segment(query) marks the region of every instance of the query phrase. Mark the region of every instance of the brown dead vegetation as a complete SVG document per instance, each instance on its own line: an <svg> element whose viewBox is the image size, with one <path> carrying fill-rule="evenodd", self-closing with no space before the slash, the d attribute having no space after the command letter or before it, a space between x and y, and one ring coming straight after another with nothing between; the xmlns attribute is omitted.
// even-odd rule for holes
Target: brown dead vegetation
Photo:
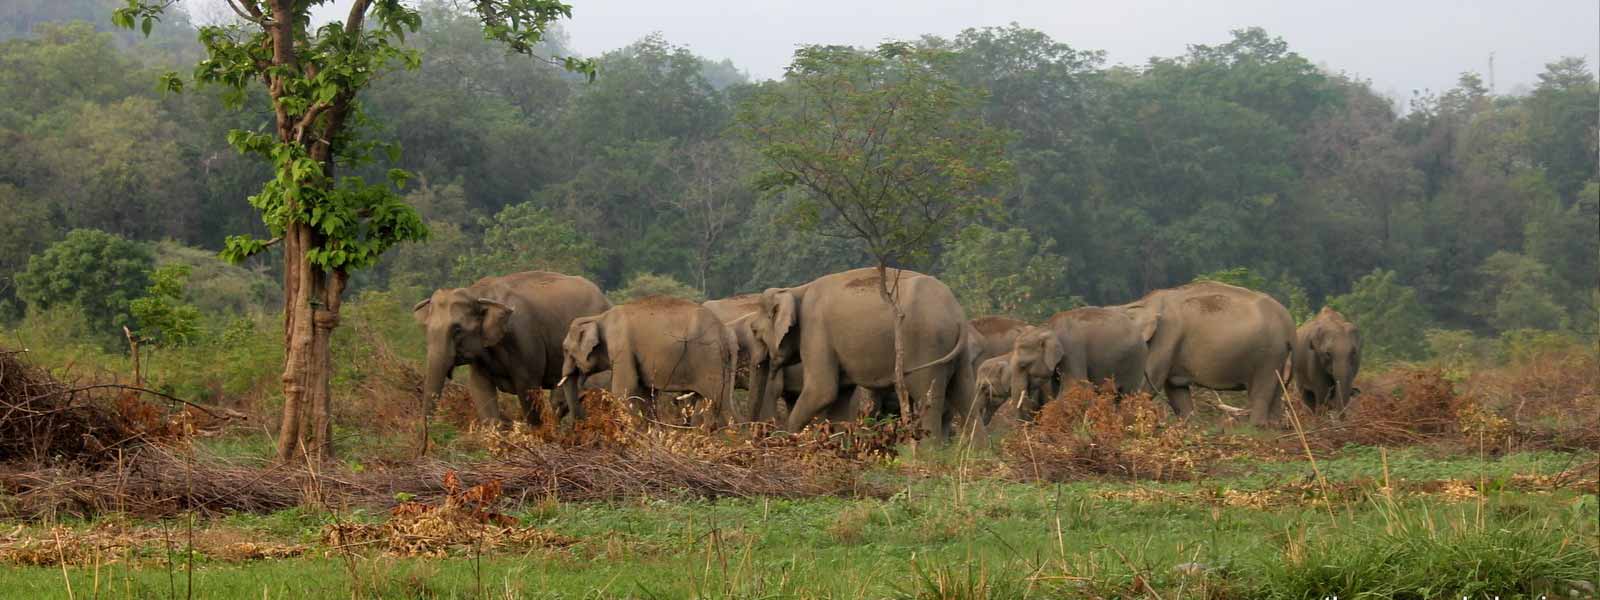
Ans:
<svg viewBox="0 0 1600 600"><path fill-rule="evenodd" d="M1350 444L1381 446L1432 445L1448 452L1483 452L1496 454L1518 450L1592 451L1600 448L1600 382L1595 375L1600 369L1600 363L1592 352L1549 352L1512 366L1478 371L1461 381L1453 381L1443 369L1423 367L1399 367L1361 381L1362 392L1342 418L1311 414L1302 404L1299 408L1309 441L1318 449L1331 450Z"/></svg>
<svg viewBox="0 0 1600 600"><path fill-rule="evenodd" d="M1026 480L1062 480L1096 476L1163 481L1192 480L1212 472L1222 460L1245 455L1258 456L1277 454L1277 450L1243 436L1209 435L1190 425L1169 418L1147 393L1118 400L1113 386L1108 383L1097 388L1081 385L1069 386L1057 400L1047 403L1032 423L1025 424L1002 442L1002 455L1013 473Z"/></svg>
<svg viewBox="0 0 1600 600"><path fill-rule="evenodd" d="M498 482L499 492L520 502L547 498L570 501L647 497L813 496L875 493L858 480L866 465L892 452L891 441L901 435L893 423L836 430L817 429L790 436L772 435L763 430L721 432L710 436L698 431L642 425L631 420L608 393L590 390L585 396L588 416L574 427L558 429L550 418L544 428L483 431L473 435L492 454L492 459L458 463L425 458L353 472L342 467L313 468L298 464L267 466L247 465L196 455L191 447L149 444L133 449L106 466L16 464L0 469L0 490L10 497L0 508L0 517L33 520L118 513L154 517L186 513L269 512L292 507L393 507L398 496L429 503L451 497L452 482Z"/></svg>

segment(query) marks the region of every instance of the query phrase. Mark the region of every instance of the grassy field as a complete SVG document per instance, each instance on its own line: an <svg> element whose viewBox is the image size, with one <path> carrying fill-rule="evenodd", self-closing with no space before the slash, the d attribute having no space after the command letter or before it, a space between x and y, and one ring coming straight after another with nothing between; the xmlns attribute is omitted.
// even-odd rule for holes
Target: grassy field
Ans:
<svg viewBox="0 0 1600 600"><path fill-rule="evenodd" d="M548 498L512 502L509 517L550 535L538 542L520 545L488 532L476 545L448 548L440 555L336 547L325 542L325 530L337 524L384 522L383 511L284 511L263 515L227 515L191 523L182 517L163 521L106 520L23 525L5 540L34 539L32 553L0 554L15 566L0 571L0 596L23 598L106 598L191 597L253 598L1048 598L1052 597L1257 598L1390 597L1479 598L1591 597L1600 562L1593 472L1579 485L1563 485L1563 475L1596 458L1588 453L1517 453L1495 458L1440 457L1419 449L1394 451L1352 446L1318 462L1325 488L1304 460L1232 460L1228 476L1183 483L1123 482L1018 483L1003 475L1005 468L987 453L925 452L873 468L865 477L893 493L883 497L671 499L565 503ZM57 560L71 552L85 553L64 571Z"/></svg>

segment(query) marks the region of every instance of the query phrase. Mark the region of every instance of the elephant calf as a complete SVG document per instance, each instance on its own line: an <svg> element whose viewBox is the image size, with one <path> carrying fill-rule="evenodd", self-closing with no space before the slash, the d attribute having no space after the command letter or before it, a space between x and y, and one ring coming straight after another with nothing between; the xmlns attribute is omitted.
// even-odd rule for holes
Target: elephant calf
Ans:
<svg viewBox="0 0 1600 600"><path fill-rule="evenodd" d="M1361 340L1358 328L1330 307L1324 307L1316 317L1297 328L1292 357L1292 377L1306 404L1315 411L1330 410L1341 413L1348 407L1350 399L1356 391L1353 383L1359 369Z"/></svg>
<svg viewBox="0 0 1600 600"><path fill-rule="evenodd" d="M977 346L975 363L979 365L991 358L1000 356L1010 353L1017 337L1026 329L1030 327L1027 322L1015 318L1000 316L985 316L968 321L976 335L974 341Z"/></svg>
<svg viewBox="0 0 1600 600"><path fill-rule="evenodd" d="M564 361L562 369L564 376L583 378L590 374L609 369L611 373L611 392L619 399L654 396L649 392L692 392L708 400L714 416L707 423L719 423L736 416L732 391L734 379L736 343L730 330L708 309L690 301L662 296L650 296L611 309L598 315L574 320L563 341Z"/></svg>
<svg viewBox="0 0 1600 600"><path fill-rule="evenodd" d="M989 358L981 363L976 372L976 386L978 398L981 404L982 416L984 422L990 421L1005 403L1021 396L1023 388L1015 387L1011 365L1012 354L1009 353Z"/></svg>

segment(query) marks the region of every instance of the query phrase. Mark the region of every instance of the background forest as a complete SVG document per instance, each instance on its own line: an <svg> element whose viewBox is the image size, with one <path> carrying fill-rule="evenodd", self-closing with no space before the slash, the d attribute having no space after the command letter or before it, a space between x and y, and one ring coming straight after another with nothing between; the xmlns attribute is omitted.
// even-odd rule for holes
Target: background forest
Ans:
<svg viewBox="0 0 1600 600"><path fill-rule="evenodd" d="M1015 175L1000 192L1001 206L937 244L927 264L904 265L938 275L959 293L971 316L1002 313L1037 320L1074 305L1124 303L1148 291L1205 277L1272 292L1301 319L1329 303L1360 323L1375 360L1490 359L1537 340L1593 340L1600 292L1600 177L1596 173L1600 95L1593 69L1581 59L1553 57L1533 90L1494 94L1476 73L1463 73L1452 90L1419 92L1398 106L1355 75L1328 72L1267 31L1242 29L1229 41L1135 66L1107 66L1103 55L1016 24L915 41L953 52L949 75L983 93L987 122L1008 129ZM653 291L710 299L787 284L871 262L859 246L793 226L788 196L757 192L760 161L736 127L738 108L758 87L730 61L713 62L657 36L602 55L594 82L487 42L477 21L439 2L425 4L424 30L408 42L424 50L421 68L388 75L364 93L371 137L396 144L388 160L356 167L376 181L392 166L416 173L406 192L432 231L428 242L401 246L352 280L352 317L400 337L411 326L403 308L435 287L464 284L484 275L538 267L586 275L620 298ZM174 11L147 37L111 29L112 0L22 0L0 10L0 280L0 321L12 343L62 355L121 354L125 327L150 346L207 350L169 355L224 370L213 382L181 382L188 393L240 392L274 373L280 266L269 258L231 267L214 258L228 235L266 232L247 200L269 176L268 167L227 147L228 130L266 128L272 116L263 93L253 87L237 111L225 109L220 88L163 93L159 74L188 68L201 56L192 25ZM545 55L568 55L558 34Z"/></svg>

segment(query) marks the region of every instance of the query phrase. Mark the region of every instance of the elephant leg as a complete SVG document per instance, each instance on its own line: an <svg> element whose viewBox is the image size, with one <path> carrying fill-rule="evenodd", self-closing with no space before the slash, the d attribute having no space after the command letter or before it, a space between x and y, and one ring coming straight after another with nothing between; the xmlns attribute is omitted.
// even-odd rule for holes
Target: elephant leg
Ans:
<svg viewBox="0 0 1600 600"><path fill-rule="evenodd" d="M644 418L643 404L650 400L640 397L641 389L637 368L631 364L631 360L613 363L611 388L612 394L616 401L622 403L637 417Z"/></svg>
<svg viewBox="0 0 1600 600"><path fill-rule="evenodd" d="M1181 419L1187 419L1192 415L1194 408L1190 386L1186 385L1174 385L1168 384L1165 389L1168 401L1175 415Z"/></svg>
<svg viewBox="0 0 1600 600"><path fill-rule="evenodd" d="M975 369L964 361L959 361L947 388L947 402L952 402L958 417L956 422L972 432L972 426L986 423L985 410L986 401L978 396ZM977 419L976 425L965 423L972 419Z"/></svg>
<svg viewBox="0 0 1600 600"><path fill-rule="evenodd" d="M839 399L826 409L827 420L834 421L854 421L858 419L862 406L862 393L865 389L858 386L847 386L840 389Z"/></svg>
<svg viewBox="0 0 1600 600"><path fill-rule="evenodd" d="M725 394L723 388L726 380L720 369L709 369L698 379L695 392L703 397L705 424L709 429L724 426L733 420L736 413L736 407L729 403L732 401L731 394Z"/></svg>
<svg viewBox="0 0 1600 600"><path fill-rule="evenodd" d="M1251 410L1250 414L1251 424L1260 427L1265 427L1277 421L1282 415L1283 410L1280 383L1276 369L1263 369L1252 378L1249 383L1247 389Z"/></svg>
<svg viewBox="0 0 1600 600"><path fill-rule="evenodd" d="M474 405L480 421L486 424L500 425L501 417L498 402L498 393L495 387L488 377L480 373L477 366L473 366L467 383L468 393Z"/></svg>
<svg viewBox="0 0 1600 600"><path fill-rule="evenodd" d="M519 407L522 412L523 420L531 427L537 427L542 423L541 403L535 403L535 395L542 395L540 390L535 383L518 380L514 380L514 388L520 391L517 395Z"/></svg>
<svg viewBox="0 0 1600 600"><path fill-rule="evenodd" d="M804 374L805 378L799 398L790 412L788 420L788 431L798 432L810 423L814 417L837 401L838 389L838 367L830 362L818 360L807 362Z"/></svg>

